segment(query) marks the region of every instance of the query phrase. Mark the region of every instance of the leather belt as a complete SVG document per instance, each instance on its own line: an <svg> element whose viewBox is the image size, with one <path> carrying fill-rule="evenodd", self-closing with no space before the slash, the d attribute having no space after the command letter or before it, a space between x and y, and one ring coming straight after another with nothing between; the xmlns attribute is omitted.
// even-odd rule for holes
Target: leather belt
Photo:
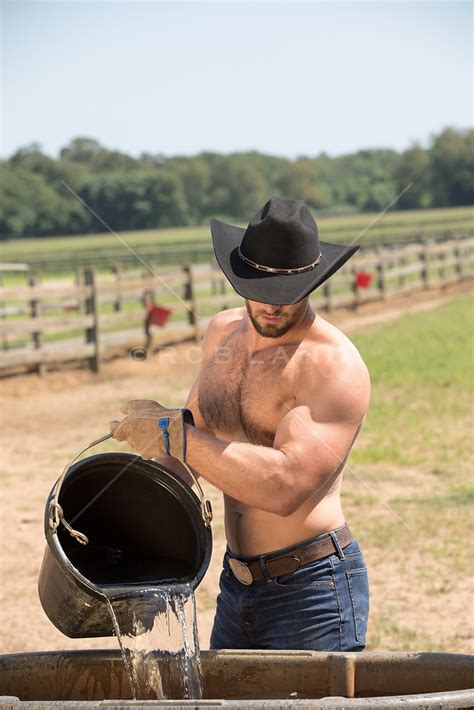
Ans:
<svg viewBox="0 0 474 710"><path fill-rule="evenodd" d="M341 549L350 544L354 538L346 522L342 527L327 533L327 537L319 540L314 540L293 548L285 554L279 555L272 553L260 556L254 560L245 562L237 556L233 556L226 553L225 559L234 576L244 585L249 585L253 582L264 582L270 577L275 577L291 573L306 564L315 561L339 551L333 539L334 534ZM267 576L264 572L263 568L267 571Z"/></svg>

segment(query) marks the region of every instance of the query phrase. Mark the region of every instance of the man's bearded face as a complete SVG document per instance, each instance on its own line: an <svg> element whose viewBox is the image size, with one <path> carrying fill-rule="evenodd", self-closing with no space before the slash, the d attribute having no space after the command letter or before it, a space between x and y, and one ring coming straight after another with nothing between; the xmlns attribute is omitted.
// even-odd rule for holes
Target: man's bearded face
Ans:
<svg viewBox="0 0 474 710"><path fill-rule="evenodd" d="M307 297L295 304L278 306L252 301L246 299L245 303L248 315L257 333L264 337L275 338L281 337L302 319L306 311L309 297Z"/></svg>

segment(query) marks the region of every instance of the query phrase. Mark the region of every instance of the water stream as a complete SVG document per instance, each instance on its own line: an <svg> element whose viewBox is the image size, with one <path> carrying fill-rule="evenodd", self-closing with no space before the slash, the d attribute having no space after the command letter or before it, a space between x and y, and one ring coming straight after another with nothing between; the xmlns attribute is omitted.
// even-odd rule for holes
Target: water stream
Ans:
<svg viewBox="0 0 474 710"><path fill-rule="evenodd" d="M163 586L129 592L126 596L107 600L108 606L129 679L134 700L164 699L202 699L202 679L194 594L191 584L179 584L171 586Z"/></svg>

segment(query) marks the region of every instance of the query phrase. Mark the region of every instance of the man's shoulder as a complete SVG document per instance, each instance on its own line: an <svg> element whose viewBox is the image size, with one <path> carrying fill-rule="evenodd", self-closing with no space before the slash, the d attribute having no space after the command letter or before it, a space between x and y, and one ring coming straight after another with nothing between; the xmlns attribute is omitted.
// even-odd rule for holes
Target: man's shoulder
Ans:
<svg viewBox="0 0 474 710"><path fill-rule="evenodd" d="M217 328L222 328L227 324L236 320L240 320L244 317L245 311L245 307L235 307L237 308L226 309L221 311L217 313L210 319L208 327Z"/></svg>
<svg viewBox="0 0 474 710"><path fill-rule="evenodd" d="M235 325L243 319L245 311L245 308L234 308L221 311L214 315L210 320L208 324L206 334L211 334L215 335L222 334L228 329L231 324Z"/></svg>
<svg viewBox="0 0 474 710"><path fill-rule="evenodd" d="M298 391L303 398L316 398L323 408L330 408L344 406L361 414L366 411L370 400L370 375L366 364L360 352L350 339L338 330L336 337L321 343L316 342L307 344L301 355L298 371Z"/></svg>
<svg viewBox="0 0 474 710"><path fill-rule="evenodd" d="M308 364L317 364L319 370L327 370L327 375L333 375L340 371L342 363L344 363L362 371L366 366L361 354L353 342L340 331L337 329L337 336L330 339L326 339L321 342L317 341L308 341L302 353L302 360Z"/></svg>
<svg viewBox="0 0 474 710"><path fill-rule="evenodd" d="M215 348L225 335L229 333L242 321L245 312L245 308L235 308L223 310L219 312L212 317L209 322L204 336L203 345L204 350L209 352Z"/></svg>

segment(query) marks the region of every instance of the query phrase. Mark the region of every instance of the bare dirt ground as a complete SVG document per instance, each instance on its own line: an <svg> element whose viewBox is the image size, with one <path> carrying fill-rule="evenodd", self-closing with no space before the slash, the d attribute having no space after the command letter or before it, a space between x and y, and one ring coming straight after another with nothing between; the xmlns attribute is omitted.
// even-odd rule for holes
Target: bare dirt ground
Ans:
<svg viewBox="0 0 474 710"><path fill-rule="evenodd" d="M44 504L52 485L73 453L88 442L107 432L109 420L117 418L120 404L134 398L152 398L172 406L183 404L194 379L199 365L199 348L192 344L185 344L153 354L145 363L124 357L108 362L98 376L85 370L58 371L41 378L35 375L14 376L0 381L2 457L1 489L2 493L1 598L1 653L64 649L118 648L115 638L74 640L64 637L49 621L42 610L37 593L37 580L45 546L43 527ZM409 313L432 309L472 289L469 283L394 298L385 304L370 304L359 307L358 312L342 309L323 316L348 333L371 328ZM198 591L198 619L202 647L207 649L212 620L221 561L225 545L221 498L219 491L206 486L215 511L213 558L208 572ZM379 589L389 589L389 596L385 598L387 612L396 620L400 601L408 590L386 585L388 571L386 559L368 545L364 549L372 570L370 591L376 599ZM468 591L459 599L458 590L443 600L462 614L473 600ZM435 623L441 609L435 604L425 604L426 623ZM469 651L468 640L461 635L454 651ZM101 450L112 450L119 445L114 444ZM412 608L412 617L416 617L417 609Z"/></svg>

